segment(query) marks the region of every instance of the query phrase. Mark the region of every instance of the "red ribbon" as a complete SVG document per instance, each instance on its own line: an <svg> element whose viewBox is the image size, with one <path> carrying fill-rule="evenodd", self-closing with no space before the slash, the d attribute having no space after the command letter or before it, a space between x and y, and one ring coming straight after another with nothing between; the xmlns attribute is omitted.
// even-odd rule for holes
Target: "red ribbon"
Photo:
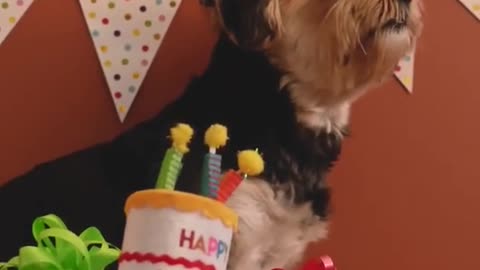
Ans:
<svg viewBox="0 0 480 270"><path fill-rule="evenodd" d="M305 263L300 269L301 270L336 270L332 259L328 256L322 256L319 258L310 260ZM279 268L275 268L271 270L284 270L280 268Z"/></svg>

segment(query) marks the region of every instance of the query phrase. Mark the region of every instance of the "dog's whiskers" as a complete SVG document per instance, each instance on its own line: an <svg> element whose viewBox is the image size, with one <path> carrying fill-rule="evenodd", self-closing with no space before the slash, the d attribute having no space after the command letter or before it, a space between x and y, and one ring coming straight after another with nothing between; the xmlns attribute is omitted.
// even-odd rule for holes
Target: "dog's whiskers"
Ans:
<svg viewBox="0 0 480 270"><path fill-rule="evenodd" d="M361 39L359 35L357 33L357 37L358 45L359 45L361 49L365 56L366 55L368 54L366 50L364 45L363 44Z"/></svg>
<svg viewBox="0 0 480 270"><path fill-rule="evenodd" d="M326 20L330 17L333 12L338 6L340 2L336 2L336 3L332 5L332 6L327 12L325 16L322 21L322 24L325 23Z"/></svg>

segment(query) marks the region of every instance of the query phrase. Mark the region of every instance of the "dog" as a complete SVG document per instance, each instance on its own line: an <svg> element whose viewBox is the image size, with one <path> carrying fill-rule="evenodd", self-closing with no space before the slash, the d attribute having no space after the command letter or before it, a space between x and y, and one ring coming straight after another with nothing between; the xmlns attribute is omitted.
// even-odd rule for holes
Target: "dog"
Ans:
<svg viewBox="0 0 480 270"><path fill-rule="evenodd" d="M195 193L199 193L202 160L206 150L201 134L214 122L228 126L230 140L227 147L220 149L224 168L236 168L236 152L247 149L258 149L265 161L265 171L256 178L245 180L226 204L239 214L239 230L234 234L228 266L228 270L269 270L273 268L293 269L300 260L307 244L327 237L330 193L325 177L340 156L342 140L348 135L349 111L352 103L372 88L390 78L398 60L414 47L422 29L422 6L420 0L206 0L220 34L204 74L192 79L182 94L153 118L138 125L111 141L97 145L38 167L0 190L1 206L20 197L25 198L24 208L15 211L23 214L16 222L28 224L45 209L55 209L74 227L88 226L81 220L86 220L101 227L113 244L121 244L124 220L122 209L125 198L134 191L154 187L163 155L170 143L165 139L171 127L180 122L190 124L196 133L191 142L176 189ZM28 230L14 233L22 228L7 224L9 234L28 235ZM5 246L19 246L13 242ZM85 208L89 209L88 214L83 214Z"/></svg>
<svg viewBox="0 0 480 270"><path fill-rule="evenodd" d="M370 89L390 78L399 60L414 47L422 29L422 3L417 0L214 0L209 3L220 28L232 43L241 48L262 53L278 74L279 86L271 90L273 95L286 96L283 101L274 102L274 98L263 101L264 110L273 110L269 125L274 130L258 147L263 150L269 168L262 178L244 182L227 203L240 215L240 229L234 238L228 270L253 269L264 270L276 268L291 269L296 266L308 244L326 237L328 229L329 191L324 177L339 156L341 143L347 132L350 105Z"/></svg>

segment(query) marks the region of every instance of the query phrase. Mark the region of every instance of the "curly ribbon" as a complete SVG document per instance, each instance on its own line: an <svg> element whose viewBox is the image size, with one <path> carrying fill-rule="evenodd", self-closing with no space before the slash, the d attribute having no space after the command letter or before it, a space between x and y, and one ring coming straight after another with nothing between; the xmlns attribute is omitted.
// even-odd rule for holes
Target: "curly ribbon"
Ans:
<svg viewBox="0 0 480 270"><path fill-rule="evenodd" d="M328 256L324 255L319 258L313 259L307 262L302 268L302 270L336 270L335 266L332 259Z"/></svg>
<svg viewBox="0 0 480 270"><path fill-rule="evenodd" d="M302 270L336 270L336 268L334 264L332 259L328 256L325 255L318 258L308 261L299 269ZM281 268L274 268L271 270L284 270Z"/></svg>
<svg viewBox="0 0 480 270"><path fill-rule="evenodd" d="M20 248L19 255L13 258L6 263L0 263L0 270L14 269L23 270L103 270L109 265L117 260L120 254L120 250L106 242L101 233L96 227L90 227L83 231L79 236L68 230L62 220L53 214L49 214L35 219L32 226L33 236L38 246L27 246Z"/></svg>

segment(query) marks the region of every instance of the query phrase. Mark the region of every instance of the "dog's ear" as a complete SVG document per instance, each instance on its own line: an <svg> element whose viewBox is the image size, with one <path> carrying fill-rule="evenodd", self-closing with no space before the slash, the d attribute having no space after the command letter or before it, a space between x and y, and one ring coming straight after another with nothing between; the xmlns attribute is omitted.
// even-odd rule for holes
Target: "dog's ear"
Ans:
<svg viewBox="0 0 480 270"><path fill-rule="evenodd" d="M241 47L258 49L264 47L267 43L278 35L281 30L281 23L280 0L217 0L217 11L224 29L234 41Z"/></svg>

